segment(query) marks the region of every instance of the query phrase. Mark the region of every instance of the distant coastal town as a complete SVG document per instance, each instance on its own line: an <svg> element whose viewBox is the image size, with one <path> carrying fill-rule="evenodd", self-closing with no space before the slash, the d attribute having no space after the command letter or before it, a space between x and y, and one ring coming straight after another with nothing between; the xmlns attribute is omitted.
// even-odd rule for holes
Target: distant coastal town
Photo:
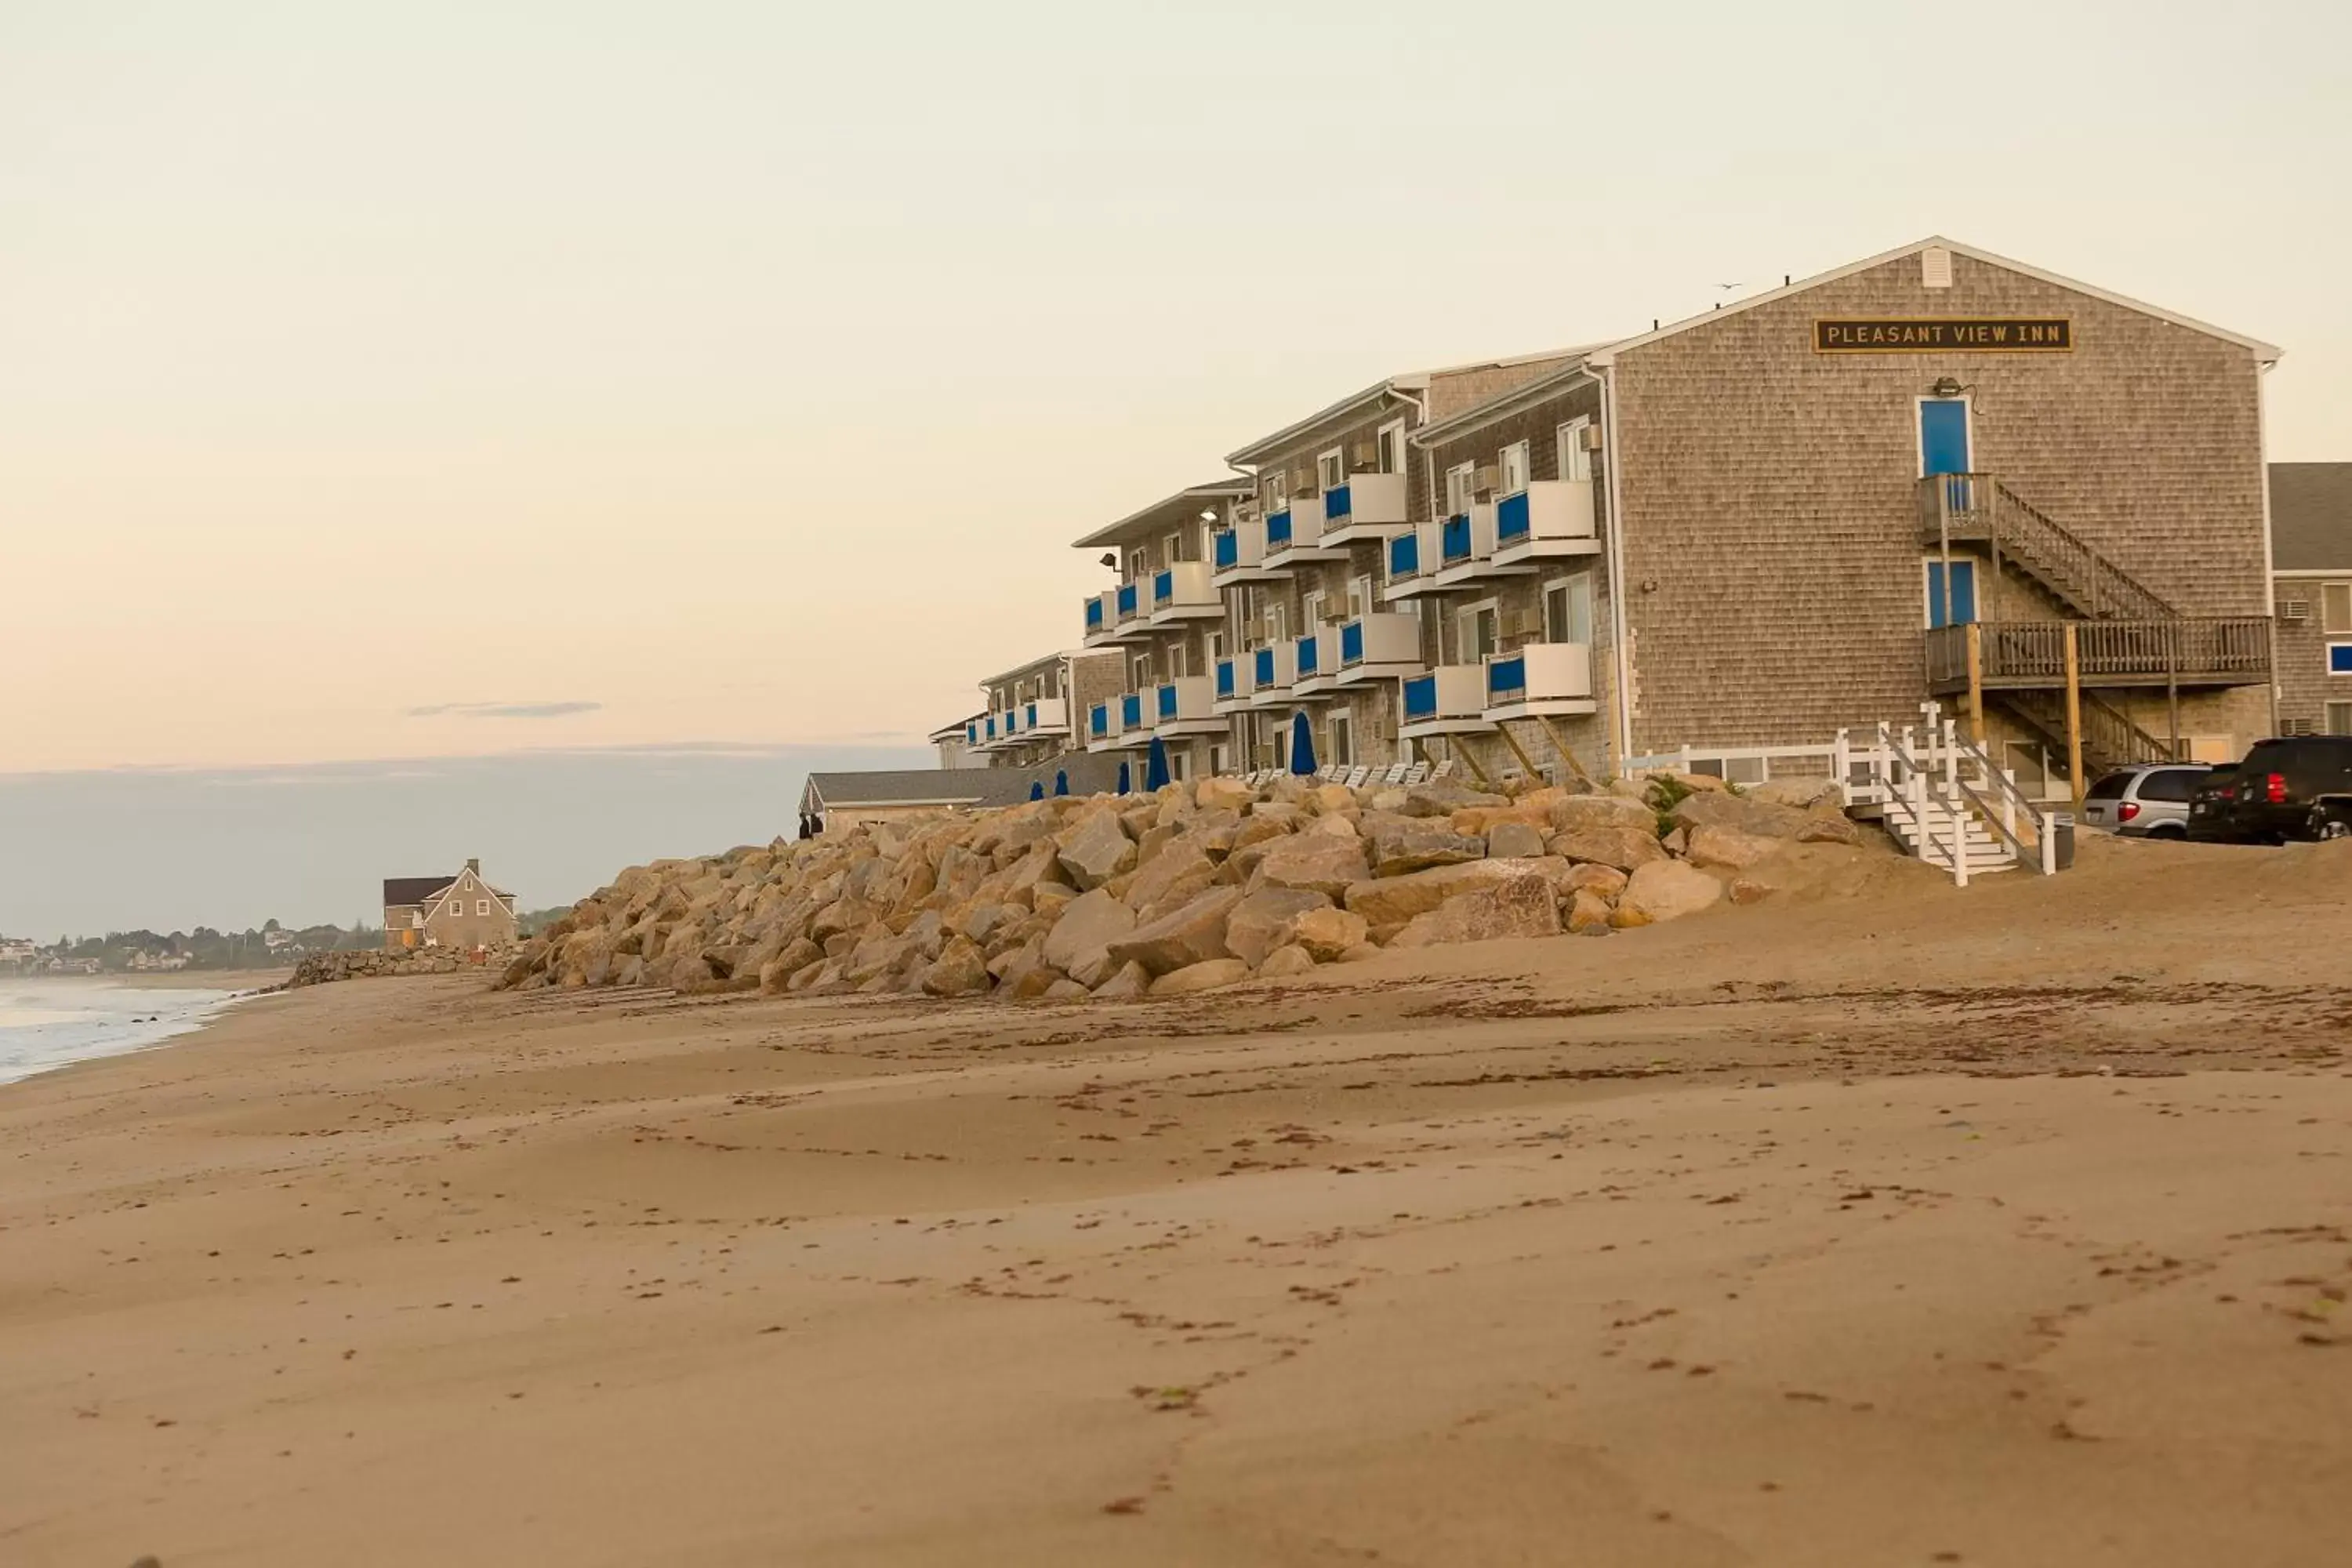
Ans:
<svg viewBox="0 0 2352 1568"><path fill-rule="evenodd" d="M382 948L385 942L385 929L361 921L348 928L328 923L296 929L271 919L258 928L227 932L206 927L164 933L138 930L83 937L62 935L47 943L30 938L0 936L0 976L48 975L64 976L285 968L317 954ZM517 923L526 935L565 910L551 910L522 914Z"/></svg>

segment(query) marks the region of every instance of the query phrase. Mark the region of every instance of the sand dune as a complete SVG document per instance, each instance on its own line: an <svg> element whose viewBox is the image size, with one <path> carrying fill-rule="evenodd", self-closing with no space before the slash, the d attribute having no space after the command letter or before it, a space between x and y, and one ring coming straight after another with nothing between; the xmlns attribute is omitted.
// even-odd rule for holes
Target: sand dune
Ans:
<svg viewBox="0 0 2352 1568"><path fill-rule="evenodd" d="M1401 952L1292 984L1128 1008L483 994L474 977L341 984L248 1005L190 1042L0 1089L0 1562L16 1564L2307 1564L2338 1560L2352 1467L2351 851L2095 844L2054 884L2011 876L1962 892L1827 851L1782 861L1767 906L1618 936Z"/></svg>

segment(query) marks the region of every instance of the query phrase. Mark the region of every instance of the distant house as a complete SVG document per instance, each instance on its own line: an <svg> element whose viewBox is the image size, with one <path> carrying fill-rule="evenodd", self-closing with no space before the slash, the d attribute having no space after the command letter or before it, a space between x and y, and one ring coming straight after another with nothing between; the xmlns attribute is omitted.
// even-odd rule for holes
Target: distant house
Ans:
<svg viewBox="0 0 2352 1568"><path fill-rule="evenodd" d="M434 877L387 879L383 883L384 945L387 951L437 947L467 951L511 943L518 933L516 896L491 886L480 875L478 859L468 859L461 873Z"/></svg>
<svg viewBox="0 0 2352 1568"><path fill-rule="evenodd" d="M187 968L191 962L190 956L183 953L152 953L143 950L131 950L129 954L125 967L134 973L176 972Z"/></svg>
<svg viewBox="0 0 2352 1568"><path fill-rule="evenodd" d="M37 944L27 939L0 939L0 970L30 970L37 965L40 956Z"/></svg>

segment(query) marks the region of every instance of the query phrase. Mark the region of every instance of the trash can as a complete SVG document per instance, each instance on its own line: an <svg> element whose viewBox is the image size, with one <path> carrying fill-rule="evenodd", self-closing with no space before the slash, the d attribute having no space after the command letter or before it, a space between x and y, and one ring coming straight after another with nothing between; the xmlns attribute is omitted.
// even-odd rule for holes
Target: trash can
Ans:
<svg viewBox="0 0 2352 1568"><path fill-rule="evenodd" d="M2053 864L2056 870L2063 871L2071 868L2074 858L2075 823L2072 813L2053 814L2052 827L2054 842Z"/></svg>

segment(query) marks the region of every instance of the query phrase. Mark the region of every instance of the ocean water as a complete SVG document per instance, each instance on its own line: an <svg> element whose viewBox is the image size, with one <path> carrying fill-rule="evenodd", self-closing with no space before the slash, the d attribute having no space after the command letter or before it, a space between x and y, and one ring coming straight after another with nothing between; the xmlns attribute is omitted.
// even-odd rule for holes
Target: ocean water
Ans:
<svg viewBox="0 0 2352 1568"><path fill-rule="evenodd" d="M77 1061L141 1049L197 1028L234 999L235 992L195 984L172 989L124 986L100 980L0 978L0 1083L11 1082Z"/></svg>

